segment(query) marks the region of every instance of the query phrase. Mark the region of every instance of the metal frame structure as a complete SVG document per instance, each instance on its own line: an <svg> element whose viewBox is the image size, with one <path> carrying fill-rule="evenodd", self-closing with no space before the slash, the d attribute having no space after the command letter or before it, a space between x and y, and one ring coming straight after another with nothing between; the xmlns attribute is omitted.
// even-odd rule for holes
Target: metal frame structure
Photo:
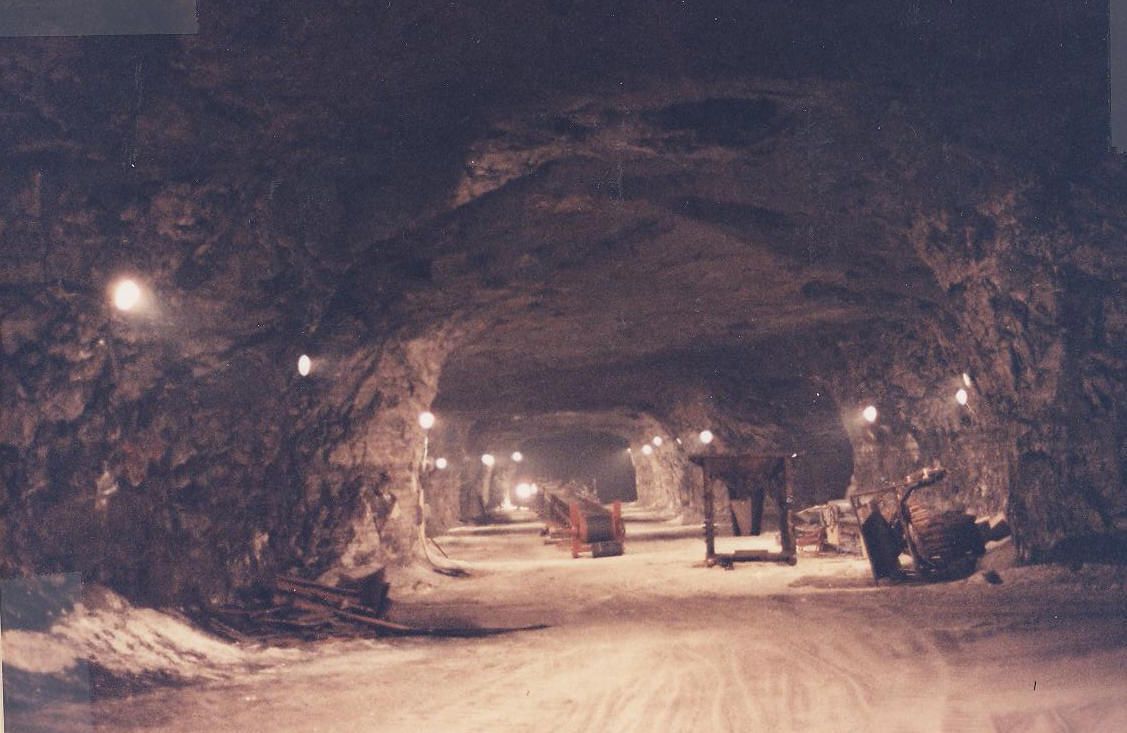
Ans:
<svg viewBox="0 0 1127 733"><path fill-rule="evenodd" d="M708 566L720 565L730 567L737 562L769 561L786 563L793 565L797 563L797 552L791 510L793 495L791 457L785 454L740 454L736 455L700 455L690 456L690 461L702 467L704 481L703 498L704 521L703 525L706 554L705 561ZM762 464L772 460L782 461L783 478L781 493L777 485L773 494L779 509L780 553L761 550L740 550L730 553L717 553L715 547L716 529L713 484L713 479L736 472L763 471ZM751 534L758 534L763 514L763 503L768 489L764 488L755 492L752 502Z"/></svg>

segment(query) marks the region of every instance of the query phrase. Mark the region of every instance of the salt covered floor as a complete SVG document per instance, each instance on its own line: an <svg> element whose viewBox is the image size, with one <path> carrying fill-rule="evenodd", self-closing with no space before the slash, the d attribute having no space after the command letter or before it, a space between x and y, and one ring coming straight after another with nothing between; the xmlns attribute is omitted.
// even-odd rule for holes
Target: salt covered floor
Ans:
<svg viewBox="0 0 1127 733"><path fill-rule="evenodd" d="M309 644L263 670L216 681L94 703L93 717L98 730L209 731L640 731L1123 731L1127 729L1127 599L1122 568L1005 568L1001 585L988 585L980 576L945 585L873 588L863 559L802 558L797 566L746 563L732 571L702 568L703 544L696 529L653 521L631 521L625 557L574 560L558 547L545 546L533 523L439 537L442 547L474 573L469 579L450 579L417 569L403 574L393 591L395 619L416 623L471 622L489 626L548 623L548 629L475 640L352 640ZM44 712L41 724L64 724L76 709L61 707ZM727 546L770 546L770 539L726 538Z"/></svg>

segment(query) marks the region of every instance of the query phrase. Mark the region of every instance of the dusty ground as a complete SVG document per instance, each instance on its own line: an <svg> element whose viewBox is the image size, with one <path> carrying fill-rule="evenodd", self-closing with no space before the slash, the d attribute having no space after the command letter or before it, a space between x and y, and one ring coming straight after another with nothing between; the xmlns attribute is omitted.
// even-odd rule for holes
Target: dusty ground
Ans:
<svg viewBox="0 0 1127 733"><path fill-rule="evenodd" d="M491 625L550 623L552 628L480 640L355 640L308 645L249 671L87 706L63 705L9 720L9 730L190 731L612 731L1127 731L1127 578L1120 568L1003 568L1001 585L989 585L980 577L939 586L873 588L864 560L804 557L796 567L751 563L730 571L700 567L704 547L695 530L652 521L630 522L627 556L573 560L558 548L545 546L530 525L514 525L507 534L463 532L439 539L446 551L474 572L470 579L449 579L417 571L400 578L393 617L409 622L468 621ZM768 540L728 538L720 546L767 546Z"/></svg>

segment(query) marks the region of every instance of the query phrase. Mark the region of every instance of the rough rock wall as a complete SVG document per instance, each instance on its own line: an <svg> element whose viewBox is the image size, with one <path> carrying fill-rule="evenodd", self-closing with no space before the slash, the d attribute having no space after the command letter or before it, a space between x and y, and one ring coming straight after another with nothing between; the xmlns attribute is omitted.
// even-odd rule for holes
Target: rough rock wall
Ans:
<svg viewBox="0 0 1127 733"><path fill-rule="evenodd" d="M468 421L458 416L443 413L438 416L434 428L430 430L427 467L420 473L427 506L427 516L426 521L429 535L434 536L463 520L468 520L478 515L480 510L477 498L481 492L481 480L480 471L483 467L478 456L466 454L471 426ZM434 463L439 459L444 459L446 467L439 470Z"/></svg>
<svg viewBox="0 0 1127 733"><path fill-rule="evenodd" d="M321 568L328 566L345 570L371 569L387 562L408 560L417 542L420 518L418 502L424 435L417 419L434 398L443 352L440 339L433 335L404 342L390 341L373 356L361 353L346 359L337 372L365 374L363 380L333 379L321 397L318 413L309 423L309 444L319 450L306 474L307 508L315 513L313 533L324 535L319 545L290 548L296 557L309 552ZM339 426L340 434L329 439L320 432L333 423ZM336 493L341 486L356 487L352 496L340 496Z"/></svg>
<svg viewBox="0 0 1127 733"><path fill-rule="evenodd" d="M1124 321L1121 288L1125 267L1122 227L1108 210L1122 204L1122 173L1110 173L1090 186L1071 185L1067 193L1027 182L998 187L967 207L920 214L907 239L952 300L948 313L898 330L874 328L839 342L846 369L833 387L842 403L841 418L854 446L856 468L852 487L862 489L897 480L920 466L940 463L949 469L949 479L928 493L935 501L981 513L1008 512L1020 551L1027 560L1048 557L1060 540L1108 533L1125 514L1124 475ZM881 415L873 426L861 419L861 410L872 403ZM965 407L954 400L960 387L969 393Z"/></svg>
<svg viewBox="0 0 1127 733"><path fill-rule="evenodd" d="M5 263L0 273L0 507L0 560L5 574L77 570L143 601L214 601L283 567L304 566L310 572L402 558L409 552L414 517L412 454L419 450L414 415L430 401L443 355L440 335L392 336L384 303L393 300L398 266L374 255L375 273L355 273L348 255L353 240L343 228L344 193L323 183L316 171L213 171L195 181L129 175L45 135L41 143L56 152L14 154L1 175L0 219ZM146 294L140 307L126 314L112 308L110 288L119 277L134 276ZM314 356L314 373L304 380L296 373L297 356L306 350Z"/></svg>
<svg viewBox="0 0 1127 733"><path fill-rule="evenodd" d="M959 333L983 362L976 378L984 408L994 414L983 421L993 439L988 444L1008 449L1011 462L1005 488L1015 536L1023 556L1033 559L1048 556L1062 539L1106 533L1127 513L1127 496L1124 492L1125 418L1123 406L1127 391L1127 362L1122 284L1127 270L1123 220L1111 212L1121 211L1126 198L1122 171L1098 171L1082 185L1067 184L1067 191L1043 181L992 194L971 210L942 211L917 223L915 245L959 304Z"/></svg>

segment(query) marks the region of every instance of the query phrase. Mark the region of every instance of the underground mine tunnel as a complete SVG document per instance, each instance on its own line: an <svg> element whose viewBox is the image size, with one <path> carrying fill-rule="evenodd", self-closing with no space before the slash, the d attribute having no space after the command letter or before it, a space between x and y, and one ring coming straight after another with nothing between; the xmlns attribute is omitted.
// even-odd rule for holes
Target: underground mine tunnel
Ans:
<svg viewBox="0 0 1127 733"><path fill-rule="evenodd" d="M73 27L61 16L0 38L0 579L5 712L10 730L911 730L1127 730L1125 584L1127 165L1109 137L1109 48L1117 50L1107 2L596 3L585 0L503 0L496 2L201 2L186 27ZM972 517L1013 534L984 536L971 566L949 578L913 575L915 526L888 514L893 569L881 575L862 541L831 543L817 522L872 518L866 492L900 490L921 474L909 516ZM747 530L757 491L768 493L759 535Z"/></svg>

